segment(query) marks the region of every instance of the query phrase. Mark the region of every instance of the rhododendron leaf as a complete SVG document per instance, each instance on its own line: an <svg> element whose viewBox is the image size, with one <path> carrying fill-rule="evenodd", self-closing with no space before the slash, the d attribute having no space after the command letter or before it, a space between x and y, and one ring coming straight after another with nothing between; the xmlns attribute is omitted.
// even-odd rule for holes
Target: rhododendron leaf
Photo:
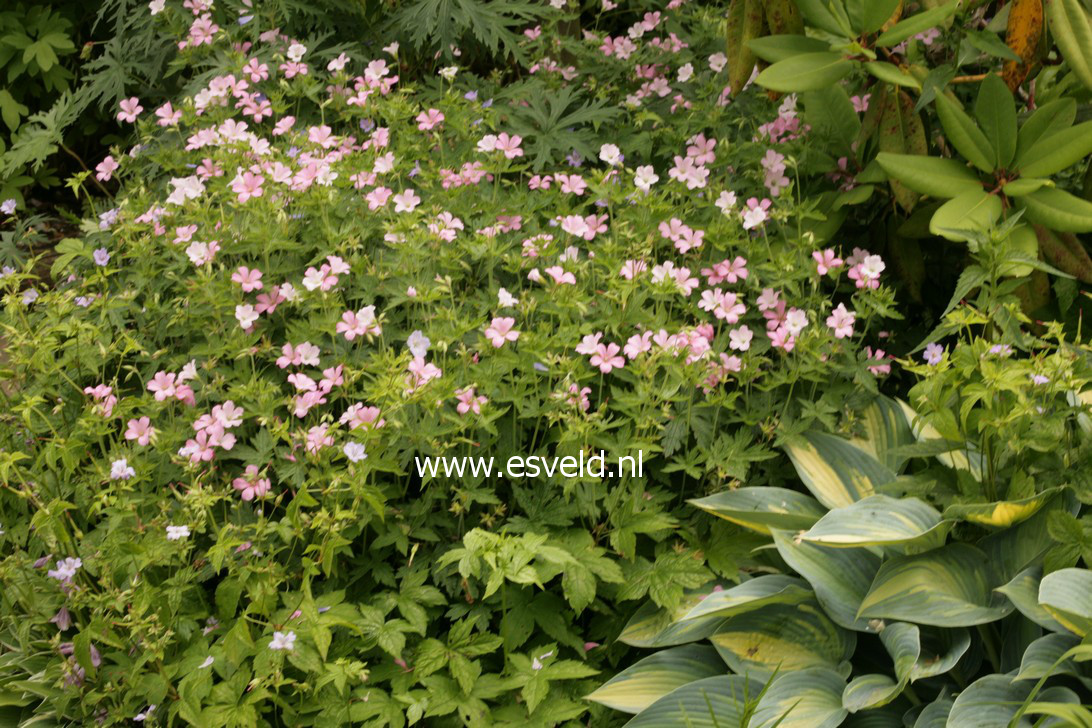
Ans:
<svg viewBox="0 0 1092 728"><path fill-rule="evenodd" d="M1066 568L1050 573L1041 580L1039 588L1038 602L1051 616L1068 630L1082 637L1092 633L1092 570L1078 568Z"/></svg>
<svg viewBox="0 0 1092 728"><path fill-rule="evenodd" d="M1024 208L1028 220L1042 225L1055 231L1066 232L1092 232L1092 203L1059 189L1042 188L1018 199Z"/></svg>
<svg viewBox="0 0 1092 728"><path fill-rule="evenodd" d="M763 87L782 92L796 92L814 90L836 82L850 73L855 65L853 61L847 60L840 54L827 52L801 54L775 63L760 73L756 79L756 83Z"/></svg>
<svg viewBox="0 0 1092 728"><path fill-rule="evenodd" d="M755 55L748 43L761 35L764 18L763 10L758 0L732 0L728 13L726 45L729 87L737 94L749 80L755 67Z"/></svg>
<svg viewBox="0 0 1092 728"><path fill-rule="evenodd" d="M842 86L835 84L817 90L805 92L800 96L804 106L804 115L813 132L822 138L828 138L838 142L838 149L849 150L853 140L860 131L860 121L847 93Z"/></svg>
<svg viewBox="0 0 1092 728"><path fill-rule="evenodd" d="M795 530L808 528L826 512L819 502L807 495L788 489L769 487L753 487L726 491L688 502L712 514L761 533L769 534L771 528Z"/></svg>
<svg viewBox="0 0 1092 728"><path fill-rule="evenodd" d="M849 24L848 17L840 0L833 0L829 3L824 0L795 0L806 22L829 33L847 38L853 37L853 31Z"/></svg>
<svg viewBox="0 0 1092 728"><path fill-rule="evenodd" d="M1045 136L1026 150L1017 161L1017 165L1022 175L1029 177L1041 177L1055 174L1066 169L1092 154L1092 122L1085 122L1059 132Z"/></svg>
<svg viewBox="0 0 1092 728"><path fill-rule="evenodd" d="M873 33L877 31L893 18L894 14L899 10L902 0L843 0L853 29L859 35Z"/></svg>
<svg viewBox="0 0 1092 728"><path fill-rule="evenodd" d="M794 604L813 599L815 595L806 582L799 578L776 574L769 574L756 577L731 588L714 592L700 602L683 617L684 620L713 616L726 617L772 604Z"/></svg>
<svg viewBox="0 0 1092 728"><path fill-rule="evenodd" d="M964 193L948 201L935 212L930 222L930 231L934 234L958 242L965 242L975 233L982 233L990 229L1001 216L1003 207L999 196L989 194L985 190L979 189Z"/></svg>
<svg viewBox="0 0 1092 728"><path fill-rule="evenodd" d="M1012 93L1001 78L994 74L988 74L979 89L975 107L975 118L994 151L993 166L1003 169L1008 168L1015 154L1017 139L1017 122L1015 102Z"/></svg>
<svg viewBox="0 0 1092 728"><path fill-rule="evenodd" d="M679 687L662 697L625 724L625 728L676 728L681 725L690 728L718 728L743 724L745 706L748 700L761 693L762 685L748 677L737 675L724 675L698 680Z"/></svg>
<svg viewBox="0 0 1092 728"><path fill-rule="evenodd" d="M726 674L727 667L714 648L704 645L686 645L668 649L649 655L615 676L585 698L622 712L639 713L665 695L683 685L702 679Z"/></svg>
<svg viewBox="0 0 1092 728"><path fill-rule="evenodd" d="M897 475L868 453L842 438L818 431L809 431L784 447L804 485L826 508L835 508L848 505L875 493L877 488L895 480Z"/></svg>
<svg viewBox="0 0 1092 728"><path fill-rule="evenodd" d="M749 40L748 45L756 57L771 63L775 63L797 55L808 53L821 53L829 50L829 44L821 40L802 35L771 35Z"/></svg>
<svg viewBox="0 0 1092 728"><path fill-rule="evenodd" d="M956 150L976 167L985 172L992 173L995 168L996 153L986 136L971 117L954 100L943 94L937 94L935 101L936 109L942 126L949 141Z"/></svg>
<svg viewBox="0 0 1092 728"><path fill-rule="evenodd" d="M842 671L849 668L845 661L853 653L857 635L838 626L828 618L818 603L813 601L793 605L775 604L759 610L745 612L728 618L709 639L733 672L765 679L780 670L794 671L812 667L824 667L831 670Z"/></svg>
<svg viewBox="0 0 1092 728"><path fill-rule="evenodd" d="M837 672L820 667L800 670L781 672L773 680L765 694L761 697L751 720L747 725L751 728L835 728L843 723L847 713L842 704L842 695L845 689L845 678Z"/></svg>
<svg viewBox="0 0 1092 728"><path fill-rule="evenodd" d="M764 0L763 4L765 12L766 23L772 35L795 34L802 36L805 32L805 26L800 12L794 0Z"/></svg>
<svg viewBox="0 0 1092 728"><path fill-rule="evenodd" d="M920 193L943 198L952 198L968 192L981 189L981 183L977 175L965 165L955 160L920 155L898 154L882 152L875 157L877 162L889 176L897 179L911 189Z"/></svg>
<svg viewBox="0 0 1092 728"><path fill-rule="evenodd" d="M1035 145L1042 139L1061 132L1071 127L1076 117L1077 109L1076 101L1071 98L1062 98L1047 102L1034 111L1021 126L1018 132L1018 137L1016 157L1017 162L1015 166L1019 169L1028 149Z"/></svg>
<svg viewBox="0 0 1092 728"><path fill-rule="evenodd" d="M865 70L871 75L880 80L898 86L905 86L921 90L921 82L916 78L893 64L881 61L874 61L864 64Z"/></svg>
<svg viewBox="0 0 1092 728"><path fill-rule="evenodd" d="M1045 186L1054 186L1053 181L1047 178L1020 178L1005 184L1002 188L1003 193L1007 196L1012 197L1020 197L1031 193Z"/></svg>
<svg viewBox="0 0 1092 728"><path fill-rule="evenodd" d="M1081 0L1046 0L1046 6L1050 32L1063 57L1073 72L1087 88L1092 89L1092 20L1089 16L1089 12L1082 4Z"/></svg>
<svg viewBox="0 0 1092 728"><path fill-rule="evenodd" d="M888 47L896 45L911 37L940 25L959 9L959 0L951 0L943 4L923 11L903 19L877 37L874 44L879 47Z"/></svg>
<svg viewBox="0 0 1092 728"><path fill-rule="evenodd" d="M799 537L806 541L829 547L894 546L932 548L941 545L952 523L942 521L940 513L931 506L916 498L897 499L877 493L847 506L832 510Z"/></svg>

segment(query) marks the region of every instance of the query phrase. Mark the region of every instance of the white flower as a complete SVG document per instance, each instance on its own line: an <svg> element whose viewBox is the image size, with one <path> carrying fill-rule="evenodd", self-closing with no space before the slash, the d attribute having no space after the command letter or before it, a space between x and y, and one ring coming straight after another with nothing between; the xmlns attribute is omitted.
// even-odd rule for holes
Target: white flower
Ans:
<svg viewBox="0 0 1092 728"><path fill-rule="evenodd" d="M351 462L356 463L367 458L365 445L354 441L349 441L343 447L343 452L345 455Z"/></svg>
<svg viewBox="0 0 1092 728"><path fill-rule="evenodd" d="M204 669L210 667L214 662L214 658L210 655L203 661L201 665L198 666L198 669Z"/></svg>
<svg viewBox="0 0 1092 728"><path fill-rule="evenodd" d="M730 191L722 191L715 203L725 216L729 216L737 201L735 193Z"/></svg>
<svg viewBox="0 0 1092 728"><path fill-rule="evenodd" d="M259 315L253 305L249 304L241 304L236 306L235 311L235 316L243 329L248 329L258 320Z"/></svg>
<svg viewBox="0 0 1092 728"><path fill-rule="evenodd" d="M382 50L387 53L393 56L397 56L399 48L399 42L394 42L389 45L384 47Z"/></svg>
<svg viewBox="0 0 1092 728"><path fill-rule="evenodd" d="M292 631L285 633L275 631L268 648L275 650L286 650L290 651L294 649L294 643L296 639L296 634Z"/></svg>
<svg viewBox="0 0 1092 728"><path fill-rule="evenodd" d="M550 657L554 654L552 650L540 656L533 658L531 668L536 671L541 670L544 665L542 661Z"/></svg>
<svg viewBox="0 0 1092 728"><path fill-rule="evenodd" d="M694 69L692 64L688 62L679 69L677 78L679 83L684 83L690 80L693 76Z"/></svg>
<svg viewBox="0 0 1092 728"><path fill-rule="evenodd" d="M566 4L566 0L550 0L550 4L553 8L561 10Z"/></svg>
<svg viewBox="0 0 1092 728"><path fill-rule="evenodd" d="M487 134L477 143L477 149L483 153L487 153L495 151L498 140L497 136L492 134Z"/></svg>
<svg viewBox="0 0 1092 728"><path fill-rule="evenodd" d="M190 537L190 528L186 525L176 526L170 525L166 527L167 535L167 539L173 541L184 539Z"/></svg>
<svg viewBox="0 0 1092 728"><path fill-rule="evenodd" d="M302 58L308 49L300 43L293 42L289 47L287 51L287 56L290 61L298 63Z"/></svg>
<svg viewBox="0 0 1092 728"><path fill-rule="evenodd" d="M725 54L721 52L719 52L710 56L708 60L709 68L715 73L719 73L726 66L727 58Z"/></svg>
<svg viewBox="0 0 1092 728"><path fill-rule="evenodd" d="M204 183L195 175L182 178L172 178L169 183L174 189L170 195L166 198L166 203L178 205L189 199L194 199L200 196L205 190Z"/></svg>
<svg viewBox="0 0 1092 728"><path fill-rule="evenodd" d="M503 287L498 290L498 302L501 307L514 307L518 305L519 301Z"/></svg>
<svg viewBox="0 0 1092 728"><path fill-rule="evenodd" d="M599 157L602 161L611 166L617 166L621 161L621 156L620 149L614 144L607 143L602 145L599 153Z"/></svg>
<svg viewBox="0 0 1092 728"><path fill-rule="evenodd" d="M349 60L345 53L341 53L338 57L330 61L327 66L327 70L331 72L339 72L343 70Z"/></svg>
<svg viewBox="0 0 1092 728"><path fill-rule="evenodd" d="M0 213L7 215L12 215L16 209L16 200L13 198L9 198L0 203Z"/></svg>
<svg viewBox="0 0 1092 728"><path fill-rule="evenodd" d="M419 330L414 330L407 339L406 346L414 357L425 357L429 350L431 343L430 339Z"/></svg>
<svg viewBox="0 0 1092 728"><path fill-rule="evenodd" d="M165 0L153 0L148 4L149 10L151 15L156 15L161 12L165 9Z"/></svg>
<svg viewBox="0 0 1092 728"><path fill-rule="evenodd" d="M808 322L807 315L805 311L798 309L792 309L786 314L785 321L785 326L793 336L797 335L807 326Z"/></svg>
<svg viewBox="0 0 1092 728"><path fill-rule="evenodd" d="M637 188L647 192L660 179L651 165L637 167L635 172L634 183Z"/></svg>
<svg viewBox="0 0 1092 728"><path fill-rule="evenodd" d="M111 467L110 476L111 480L127 480L135 475L135 470L127 464L127 459L123 458L112 462Z"/></svg>
<svg viewBox="0 0 1092 728"><path fill-rule="evenodd" d="M82 559L70 557L57 561L56 568L48 571L46 575L64 583L70 582L75 575L77 570L82 567Z"/></svg>
<svg viewBox="0 0 1092 728"><path fill-rule="evenodd" d="M871 280L878 279L887 266L879 255L869 255L860 263L860 272L866 279Z"/></svg>
<svg viewBox="0 0 1092 728"><path fill-rule="evenodd" d="M133 719L136 722L143 722L147 719L151 717L157 706L154 704L150 704L147 709L137 714Z"/></svg>
<svg viewBox="0 0 1092 728"><path fill-rule="evenodd" d="M459 69L456 65L442 68L439 72L439 75L443 78L448 81L453 81Z"/></svg>
<svg viewBox="0 0 1092 728"><path fill-rule="evenodd" d="M753 338L753 333L748 326L744 325L729 331L730 348L734 350L747 351L750 347L751 341Z"/></svg>

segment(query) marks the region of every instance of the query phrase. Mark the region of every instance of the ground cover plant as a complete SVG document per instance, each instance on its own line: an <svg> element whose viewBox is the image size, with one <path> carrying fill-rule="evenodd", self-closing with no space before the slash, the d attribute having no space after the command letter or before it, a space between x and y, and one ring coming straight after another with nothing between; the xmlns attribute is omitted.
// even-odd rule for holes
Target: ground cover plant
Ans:
<svg viewBox="0 0 1092 728"><path fill-rule="evenodd" d="M1081 181L1089 164L1082 3L689 3L407 4L391 12L363 6L376 35L362 42L307 5L160 0L135 8L142 31L171 47L172 89L127 95L109 112L127 136L68 184L86 211L77 230L42 254L39 221L18 198L3 204L3 236L13 251L1 271L0 716L13 725L657 725L1087 725L1092 477L1092 369L1082 321L1092 269L1080 235L1092 229ZM609 461L640 454L644 472L582 477L422 472L420 457L577 457L603 451Z"/></svg>

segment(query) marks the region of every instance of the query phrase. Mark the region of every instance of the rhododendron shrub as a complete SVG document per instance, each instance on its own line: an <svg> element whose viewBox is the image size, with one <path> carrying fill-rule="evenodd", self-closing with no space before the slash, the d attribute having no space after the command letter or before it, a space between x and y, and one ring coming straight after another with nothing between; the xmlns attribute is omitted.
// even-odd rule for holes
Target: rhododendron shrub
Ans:
<svg viewBox="0 0 1092 728"><path fill-rule="evenodd" d="M82 724L135 720L214 725L405 725L541 725L614 719L581 699L616 653L608 645L642 598L670 607L714 574L736 575L731 557L705 562L702 553L737 536L734 527L696 519L683 501L741 482L776 484L789 466L773 447L777 438L829 420L890 372L884 319L895 318L883 257L832 237L800 184L831 189L831 181L796 174L807 138L791 104L752 94L727 105L722 62L702 11L680 6L636 17L640 32L613 38L590 32L575 45L587 71L560 67L554 27L528 29L524 44L545 87L590 95L613 113L588 154L588 129L548 139L536 137L518 93L459 70L409 85L401 80L397 46L348 57L281 34L258 17L241 26L207 2L163 14L187 65L208 69L190 94L156 109L127 98L116 115L134 126L135 143L96 163L100 180L116 185L116 194L47 265L6 270L0 282L5 363L0 505L5 650L20 656L0 668L4 680L20 680L16 705ZM602 451L611 459L641 453L644 471L601 477L509 478L497 472L510 456L573 456ZM494 457L493 474L421 475L415 459L427 456ZM742 558L751 542L740 536L733 551Z"/></svg>

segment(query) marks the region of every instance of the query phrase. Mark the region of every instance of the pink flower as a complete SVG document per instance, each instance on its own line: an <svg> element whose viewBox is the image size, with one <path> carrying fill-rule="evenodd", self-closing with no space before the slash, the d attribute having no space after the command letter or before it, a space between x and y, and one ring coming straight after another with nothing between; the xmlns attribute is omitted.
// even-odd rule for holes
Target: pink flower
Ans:
<svg viewBox="0 0 1092 728"><path fill-rule="evenodd" d="M842 266L844 261L836 255L834 250L829 248L824 251L813 251L812 256L816 263L817 267L817 271L820 276L826 275L830 271L838 268Z"/></svg>
<svg viewBox="0 0 1092 728"><path fill-rule="evenodd" d="M323 448L334 445L334 439L332 435L327 434L329 424L315 425L308 432L306 438L305 448L307 452L314 454Z"/></svg>
<svg viewBox="0 0 1092 728"><path fill-rule="evenodd" d="M628 339L623 351L624 355L630 360L634 360L640 354L650 351L652 347L651 340L653 333L652 331L647 331L642 334L634 334Z"/></svg>
<svg viewBox="0 0 1092 728"><path fill-rule="evenodd" d="M169 101L157 109L155 113L158 118L157 124L162 127L172 126L176 124L180 121L182 113L180 110L174 110Z"/></svg>
<svg viewBox="0 0 1092 728"><path fill-rule="evenodd" d="M147 389L154 393L156 401L162 401L175 396L175 384L176 374L160 371L155 374L152 380L147 383Z"/></svg>
<svg viewBox="0 0 1092 728"><path fill-rule="evenodd" d="M247 465L244 476L235 478L232 483L233 487L239 492L240 496L243 500L248 502L257 498L262 498L269 492L271 484L269 478L259 478L259 469L257 465Z"/></svg>
<svg viewBox="0 0 1092 728"><path fill-rule="evenodd" d="M882 362L868 367L870 372L875 375L888 374L891 372L891 365L888 363L883 363L886 358L885 352L881 349L874 350L869 346L865 346L865 352L869 361L875 361Z"/></svg>
<svg viewBox="0 0 1092 728"><path fill-rule="evenodd" d="M744 229L753 229L763 224L768 218L768 211L772 203L769 199L764 199L760 202L755 198L751 197L746 202L746 209L741 213Z"/></svg>
<svg viewBox="0 0 1092 728"><path fill-rule="evenodd" d="M363 308L356 312L347 311L342 314L342 319L336 326L336 332L344 334L346 340L351 341L356 337L368 335L377 336L382 333L381 327L378 323L375 314L375 306L371 305Z"/></svg>
<svg viewBox="0 0 1092 728"><path fill-rule="evenodd" d="M481 414L481 406L487 403L488 399L484 396L476 395L474 387L469 387L456 390L455 395L459 403L455 408L460 415L464 415L471 410L475 414Z"/></svg>
<svg viewBox="0 0 1092 728"><path fill-rule="evenodd" d="M113 172L119 168L119 165L112 156L106 156L96 167L96 179L103 181L109 181L112 177Z"/></svg>
<svg viewBox="0 0 1092 728"><path fill-rule="evenodd" d="M572 272L565 271L561 266L554 266L544 269L544 272L551 277L556 284L561 285L567 284L570 285L575 285L576 281L575 276Z"/></svg>
<svg viewBox="0 0 1092 728"><path fill-rule="evenodd" d="M155 430L150 424L150 418L145 415L137 419L130 419L127 423L127 429L123 436L128 440L136 440L139 445L144 446L148 445L151 440L155 435Z"/></svg>
<svg viewBox="0 0 1092 728"><path fill-rule="evenodd" d="M244 292L249 292L263 288L263 284L261 280L263 274L260 270L254 269L250 269L244 266L240 266L230 279L240 285Z"/></svg>
<svg viewBox="0 0 1092 728"><path fill-rule="evenodd" d="M795 344L795 339L791 333L787 326L780 326L769 333L772 348L779 348L787 352L791 352Z"/></svg>
<svg viewBox="0 0 1092 728"><path fill-rule="evenodd" d="M485 330L485 335L496 349L503 346L506 341L515 341L520 337L520 332L512 330L516 319L509 317L495 317L489 326Z"/></svg>
<svg viewBox="0 0 1092 728"><path fill-rule="evenodd" d="M339 420L340 424L348 424L351 431L362 427L366 429L377 428L384 426L386 420L380 419L380 411L378 407L367 407L360 403L355 403L348 408L342 415Z"/></svg>
<svg viewBox="0 0 1092 728"><path fill-rule="evenodd" d="M424 357L415 357L410 363L407 368L408 372L407 383L410 393L416 391L432 380L442 376L442 370L431 363L425 361Z"/></svg>
<svg viewBox="0 0 1092 728"><path fill-rule="evenodd" d="M515 135L510 136L506 133L502 133L497 136L495 148L498 151L502 151L507 159L512 159L523 156L524 153L520 146L522 142L522 137Z"/></svg>
<svg viewBox="0 0 1092 728"><path fill-rule="evenodd" d="M833 329L835 337L840 339L852 336L855 319L855 313L846 309L844 303L840 303L837 308L833 310L831 314L826 320L827 326Z"/></svg>
<svg viewBox="0 0 1092 728"><path fill-rule="evenodd" d="M421 201L421 198L415 194L415 189L409 188L399 194L394 196L395 208L395 213L406 212L412 212L418 205Z"/></svg>
<svg viewBox="0 0 1092 728"><path fill-rule="evenodd" d="M136 121L139 114L143 111L143 107L141 106L137 97L133 97L122 100L119 105L121 109L116 118L120 121L132 123Z"/></svg>
<svg viewBox="0 0 1092 728"><path fill-rule="evenodd" d="M415 119L418 123L418 130L427 131L432 129L441 123L445 118L444 114L436 109L432 108L425 112L419 113Z"/></svg>
<svg viewBox="0 0 1092 728"><path fill-rule="evenodd" d="M624 368L626 360L619 353L621 349L616 343L611 343L606 345L600 343L596 349L596 353L591 356L590 362L592 366L598 366L602 373L609 373L616 368Z"/></svg>
<svg viewBox="0 0 1092 728"><path fill-rule="evenodd" d="M238 176L232 181L231 186L232 191L236 193L238 203L244 203L252 198L261 197L263 193L262 185L264 184L264 176L247 171L240 176Z"/></svg>
<svg viewBox="0 0 1092 728"><path fill-rule="evenodd" d="M867 255L859 262L855 264L851 263L852 267L847 274L850 279L855 281L857 289L863 288L878 289L881 274L885 269L885 263L879 255Z"/></svg>

